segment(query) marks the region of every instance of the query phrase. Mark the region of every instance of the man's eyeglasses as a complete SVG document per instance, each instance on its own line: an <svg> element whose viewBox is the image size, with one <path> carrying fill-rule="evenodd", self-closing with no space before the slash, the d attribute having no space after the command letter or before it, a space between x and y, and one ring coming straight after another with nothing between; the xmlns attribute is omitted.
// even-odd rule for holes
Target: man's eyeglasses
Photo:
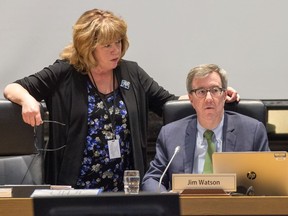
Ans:
<svg viewBox="0 0 288 216"><path fill-rule="evenodd" d="M213 87L209 89L202 88L194 89L193 89L189 92L192 93L194 92L196 96L200 98L204 98L206 97L208 92L210 92L211 96L214 97L219 97L223 94L221 93L226 90L226 89L218 87Z"/></svg>

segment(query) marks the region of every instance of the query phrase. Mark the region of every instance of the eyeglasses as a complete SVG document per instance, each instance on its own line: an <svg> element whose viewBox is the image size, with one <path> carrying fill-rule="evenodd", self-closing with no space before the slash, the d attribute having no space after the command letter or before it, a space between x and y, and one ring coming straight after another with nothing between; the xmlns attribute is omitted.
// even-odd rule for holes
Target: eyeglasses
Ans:
<svg viewBox="0 0 288 216"><path fill-rule="evenodd" d="M38 156L43 155L44 160L46 156L46 152L52 152L60 150L66 147L66 145L63 145L58 148L50 149L47 148L47 146L49 142L47 139L47 141L44 148L38 148L38 144L37 127L35 124L34 129L34 144L36 151L37 149L37 154L35 154L28 166L26 171L20 183L20 184L24 184L23 183L26 178L26 177L34 163ZM47 120L43 120L43 123L52 123L57 124L61 126L65 126L65 124L57 121ZM41 136L43 136L42 134Z"/></svg>
<svg viewBox="0 0 288 216"><path fill-rule="evenodd" d="M194 92L196 96L200 98L204 98L206 97L208 92L210 92L211 96L214 97L219 97L223 94L221 93L226 90L226 89L218 87L214 86L216 87L213 87L209 89L202 88L194 89L191 90L190 93Z"/></svg>
<svg viewBox="0 0 288 216"><path fill-rule="evenodd" d="M43 148L38 148L38 147L37 143L38 145L37 130L37 126L34 126L34 145L37 151L39 152L43 151L41 152L46 152L50 151L51 152L60 150L66 147L66 145L63 145L57 148L52 148L54 149L47 148L47 146L49 142L49 140L46 141L45 147ZM52 123L57 124L61 126L65 126L66 124L56 121L50 120L43 120L43 123ZM49 137L47 138L49 139Z"/></svg>

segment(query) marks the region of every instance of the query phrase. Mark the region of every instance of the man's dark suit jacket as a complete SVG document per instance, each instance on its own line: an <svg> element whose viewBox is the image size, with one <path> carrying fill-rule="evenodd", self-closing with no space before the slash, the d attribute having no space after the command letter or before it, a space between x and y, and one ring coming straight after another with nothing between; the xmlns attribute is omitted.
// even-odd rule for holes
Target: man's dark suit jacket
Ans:
<svg viewBox="0 0 288 216"><path fill-rule="evenodd" d="M197 129L197 115L192 115L185 118L163 126L159 134L156 144L156 154L154 160L150 162L150 166L143 179L142 186L142 190L147 191L158 191L158 186L160 178L169 161L173 155L177 146L180 146L180 151L175 157L163 178L162 184L160 190L165 191L171 189L169 185L170 185L173 173L193 173L194 155L195 154ZM255 151L269 151L269 148L267 134L265 126L260 122L255 119L230 111L225 111L224 116L222 150L224 152Z"/></svg>

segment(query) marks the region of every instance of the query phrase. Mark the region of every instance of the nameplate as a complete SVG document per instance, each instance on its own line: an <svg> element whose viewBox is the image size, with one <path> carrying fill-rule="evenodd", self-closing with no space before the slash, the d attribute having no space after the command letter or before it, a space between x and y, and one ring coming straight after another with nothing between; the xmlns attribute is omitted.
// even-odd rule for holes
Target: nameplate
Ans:
<svg viewBox="0 0 288 216"><path fill-rule="evenodd" d="M175 192L181 192L186 189L220 189L225 191L226 192L235 192L237 188L236 175L235 173L232 174L228 173L224 173L226 174L172 174L172 191Z"/></svg>

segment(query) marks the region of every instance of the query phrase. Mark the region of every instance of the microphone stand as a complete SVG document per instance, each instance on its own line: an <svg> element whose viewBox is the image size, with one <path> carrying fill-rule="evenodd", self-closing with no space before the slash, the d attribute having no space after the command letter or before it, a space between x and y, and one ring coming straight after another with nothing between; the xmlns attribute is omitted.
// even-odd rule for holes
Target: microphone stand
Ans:
<svg viewBox="0 0 288 216"><path fill-rule="evenodd" d="M176 155L180 150L180 146L177 146L175 149L174 153L169 162L160 178L158 187L158 191L161 192L160 189L162 182L163 178L169 167L171 163Z"/></svg>

